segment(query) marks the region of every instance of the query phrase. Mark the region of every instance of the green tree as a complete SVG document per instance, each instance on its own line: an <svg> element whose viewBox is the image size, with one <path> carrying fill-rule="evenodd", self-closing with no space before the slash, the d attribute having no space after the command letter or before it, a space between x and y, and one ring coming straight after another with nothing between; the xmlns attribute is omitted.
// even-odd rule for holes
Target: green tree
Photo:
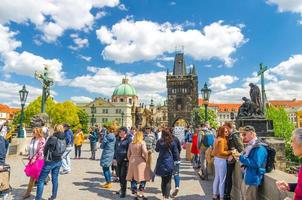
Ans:
<svg viewBox="0 0 302 200"><path fill-rule="evenodd" d="M211 127L216 128L214 129L218 128L219 125L217 121L217 116L214 110L210 109L208 109L208 121ZM200 106L198 109L199 118L200 122L201 123L205 122L205 110L204 106ZM196 111L196 110L194 110L192 114L193 119L197 117L195 115Z"/></svg>
<svg viewBox="0 0 302 200"><path fill-rule="evenodd" d="M71 101L66 101L64 102L55 104L54 108L50 111L49 115L51 119L52 125L58 124L65 123L69 124L74 131L79 128L82 128L82 126L81 126L78 114L79 108Z"/></svg>
<svg viewBox="0 0 302 200"><path fill-rule="evenodd" d="M292 161L301 161L301 160L294 156L290 144L291 140L292 132L295 128L295 125L291 122L285 109L283 108L276 108L275 106L271 106L266 109L266 111L265 115L267 119L273 120L274 129L274 133L276 137L284 138L286 143L285 146L286 154L286 158Z"/></svg>
<svg viewBox="0 0 302 200"><path fill-rule="evenodd" d="M88 134L88 129L89 117L87 113L83 110L79 108L78 109L77 116L78 114L80 125L81 123L82 130L84 134Z"/></svg>

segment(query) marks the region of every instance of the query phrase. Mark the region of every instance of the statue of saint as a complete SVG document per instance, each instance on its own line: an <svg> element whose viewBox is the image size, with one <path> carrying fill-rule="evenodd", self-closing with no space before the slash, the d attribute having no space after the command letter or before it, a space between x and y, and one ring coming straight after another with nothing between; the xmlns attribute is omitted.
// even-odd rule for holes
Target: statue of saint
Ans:
<svg viewBox="0 0 302 200"><path fill-rule="evenodd" d="M257 109L261 109L262 102L261 101L261 95L260 90L258 86L252 83L249 84L250 88L250 97L252 102L256 105Z"/></svg>
<svg viewBox="0 0 302 200"><path fill-rule="evenodd" d="M136 109L135 118L135 126L138 127L142 125L142 114L139 109Z"/></svg>
<svg viewBox="0 0 302 200"><path fill-rule="evenodd" d="M48 67L49 66L45 65L44 72L44 74L40 73L36 71L35 74L35 78L41 82L42 86L42 100L41 109L41 113L45 113L45 109L46 101L50 94L50 88L54 83L53 79L48 76Z"/></svg>

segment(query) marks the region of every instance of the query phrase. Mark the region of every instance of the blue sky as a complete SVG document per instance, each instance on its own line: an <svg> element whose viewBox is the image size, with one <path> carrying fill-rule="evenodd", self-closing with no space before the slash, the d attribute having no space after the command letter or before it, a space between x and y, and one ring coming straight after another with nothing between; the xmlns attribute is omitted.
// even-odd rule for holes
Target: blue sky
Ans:
<svg viewBox="0 0 302 200"><path fill-rule="evenodd" d="M50 66L51 75L55 80L55 85L52 89L52 94L57 101L71 100L78 101L88 101L96 97L110 97L115 87L120 83L122 78L127 76L131 84L136 88L141 101L149 102L151 97L160 102L166 98L166 87L165 78L167 69L172 70L175 49L184 49L188 70L193 64L197 67L200 89L206 81L213 91L211 100L215 102L239 102L242 96L248 96L248 82L260 83L256 73L259 69L259 63L262 62L269 67L266 77L267 98L272 99L285 99L302 98L302 79L300 78L302 70L302 2L298 0L222 0L173 0L84 0L42 0L38 2L34 0L18 0L14 1L4 0L0 6L0 102L13 106L19 106L18 91L25 83L30 92L29 102L41 94L40 83L33 76L35 71L43 71L43 63Z"/></svg>

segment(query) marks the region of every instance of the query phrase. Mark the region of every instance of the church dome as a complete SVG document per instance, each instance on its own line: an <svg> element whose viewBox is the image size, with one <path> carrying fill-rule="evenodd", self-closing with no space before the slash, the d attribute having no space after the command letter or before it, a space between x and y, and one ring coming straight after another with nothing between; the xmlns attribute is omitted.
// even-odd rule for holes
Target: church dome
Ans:
<svg viewBox="0 0 302 200"><path fill-rule="evenodd" d="M118 86L117 86L113 93L113 96L137 96L137 94L135 88L128 83L128 79L124 78L122 82L123 83Z"/></svg>

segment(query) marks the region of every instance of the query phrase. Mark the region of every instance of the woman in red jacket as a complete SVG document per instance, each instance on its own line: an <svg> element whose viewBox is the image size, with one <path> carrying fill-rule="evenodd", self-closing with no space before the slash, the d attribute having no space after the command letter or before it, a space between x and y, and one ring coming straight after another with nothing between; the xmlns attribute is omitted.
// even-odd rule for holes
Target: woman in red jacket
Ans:
<svg viewBox="0 0 302 200"><path fill-rule="evenodd" d="M194 168L198 168L199 166L199 155L200 151L198 147L198 136L199 132L197 131L196 130L192 137L192 141L191 152L193 155L193 166Z"/></svg>
<svg viewBox="0 0 302 200"><path fill-rule="evenodd" d="M295 192L294 199L295 200L301 200L302 198L302 166L301 164L298 175L298 179L297 183L287 183L284 181L277 181L276 184L279 190ZM302 156L302 128L298 128L293 131L293 133L291 145L292 146L294 155L301 158Z"/></svg>

